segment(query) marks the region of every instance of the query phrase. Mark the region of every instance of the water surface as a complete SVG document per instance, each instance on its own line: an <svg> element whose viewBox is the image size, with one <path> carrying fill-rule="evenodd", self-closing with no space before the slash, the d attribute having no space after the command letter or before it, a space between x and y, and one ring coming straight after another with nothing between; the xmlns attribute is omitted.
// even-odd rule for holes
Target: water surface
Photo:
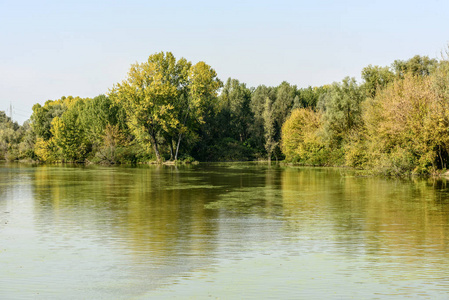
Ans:
<svg viewBox="0 0 449 300"><path fill-rule="evenodd" d="M281 167L256 164L209 164L177 167L169 166L118 167L30 166L15 164L0 164L0 299L299 299L375 299L402 298L445 299L449 297L449 192L446 180L361 178L339 169Z"/></svg>

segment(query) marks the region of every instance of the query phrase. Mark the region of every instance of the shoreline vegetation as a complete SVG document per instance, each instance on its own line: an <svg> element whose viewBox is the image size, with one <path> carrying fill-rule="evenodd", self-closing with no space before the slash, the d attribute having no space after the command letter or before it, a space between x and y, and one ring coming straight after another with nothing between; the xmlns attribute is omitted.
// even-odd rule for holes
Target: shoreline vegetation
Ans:
<svg viewBox="0 0 449 300"><path fill-rule="evenodd" d="M177 60L170 51L151 54L146 62L131 65L127 77L104 94L93 98L67 97L46 101L44 105L35 104L30 119L20 126L0 110L0 160L42 163L128 164L151 163L170 165L217 161L273 161L296 165L349 167L371 175L399 176L408 175L448 175L449 151L449 60L447 49L439 60L417 55L407 60L396 60L389 66L367 66L361 71L362 83L346 76L342 81L318 87L299 88L284 81L274 88L263 85L249 88L238 80L230 78L223 84L212 67L203 62L193 64L184 58Z"/></svg>

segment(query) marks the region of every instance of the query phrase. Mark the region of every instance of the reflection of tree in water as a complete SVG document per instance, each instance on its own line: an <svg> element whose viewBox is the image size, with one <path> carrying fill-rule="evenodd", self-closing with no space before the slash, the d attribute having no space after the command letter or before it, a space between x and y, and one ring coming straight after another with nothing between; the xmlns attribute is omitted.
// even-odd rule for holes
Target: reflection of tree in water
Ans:
<svg viewBox="0 0 449 300"><path fill-rule="evenodd" d="M155 285L166 277L209 266L217 256L239 255L241 249L260 246L264 240L283 243L285 237L293 237L297 251L332 251L353 257L367 257L374 260L382 256L389 258L402 256L401 263L425 255L441 262L442 258L447 260L449 200L446 182L419 179L405 180L354 177L334 169L269 167L265 165L221 165L217 164L184 168L165 167L119 168L88 167L84 168L40 166L35 169L33 187L35 198L35 222L43 240L48 239L50 243L64 243L65 239L89 240L94 246L105 245L108 251L119 252L127 267L135 275L145 275L146 284ZM55 239L56 234L61 235L61 239ZM277 220L265 220L274 216ZM441 263L441 269L448 265Z"/></svg>
<svg viewBox="0 0 449 300"><path fill-rule="evenodd" d="M175 172L166 172L162 170L155 172L151 170L143 170L136 177L129 195L127 214L127 222L128 232L135 242L136 252L151 253L168 258L181 252L186 256L191 254L200 255L204 252L212 251L211 245L208 241L214 231L215 224L210 218L210 212L205 211L204 204L207 199L207 192L208 188L202 189L194 182L189 182L189 173Z"/></svg>
<svg viewBox="0 0 449 300"><path fill-rule="evenodd" d="M309 234L314 233L322 238L331 240L333 247L343 247L345 253L371 252L379 254L409 255L415 257L420 255L417 251L430 247L441 254L447 252L448 247L449 195L446 181L442 180L406 179L408 180L372 178L363 178L351 176L341 176L339 172L331 169L298 169L293 168L284 170L282 183L284 214L288 222L289 227Z"/></svg>
<svg viewBox="0 0 449 300"><path fill-rule="evenodd" d="M443 251L448 248L448 224L449 202L441 203L441 197L448 199L448 193L435 187L429 180L417 179L404 181L394 180L380 180L368 179L367 216L366 226L369 231L374 233L379 238L369 237L368 242L375 244L384 252L394 252L398 255L406 255L417 256L416 249L422 249L429 247L438 252Z"/></svg>
<svg viewBox="0 0 449 300"><path fill-rule="evenodd" d="M282 191L280 188L281 176L282 170L278 167L270 167L266 165L252 165L252 168L242 167L238 169L235 167L230 170L224 169L221 183L225 188L221 190L217 198L206 205L207 209L220 209L237 213L254 214L258 214L264 216L280 216L282 212Z"/></svg>
<svg viewBox="0 0 449 300"><path fill-rule="evenodd" d="M288 231L297 232L301 238L314 240L317 239L323 241L321 247L326 248L335 243L335 239L341 238L346 239L346 243L354 243L360 239L360 220L351 215L351 211L357 211L354 206L353 210L346 201L345 190L345 183L338 170L326 168L286 168L282 175L282 186L284 215ZM350 230L352 234L338 236L333 228L344 225L346 230ZM322 251L328 251L328 249L322 249Z"/></svg>
<svg viewBox="0 0 449 300"><path fill-rule="evenodd" d="M37 168L34 180L34 193L36 201L37 226L44 233L57 231L62 236L68 236L72 239L81 236L91 239L116 251L123 252L135 263L148 270L148 276L164 274L168 276L174 273L189 271L193 266L198 267L201 259L208 256L216 246L213 240L216 229L216 212L205 210L204 205L208 198L213 187L194 176L188 168L177 169L168 167L115 168L90 167L84 168L44 166ZM207 264L207 260L203 260L201 264Z"/></svg>

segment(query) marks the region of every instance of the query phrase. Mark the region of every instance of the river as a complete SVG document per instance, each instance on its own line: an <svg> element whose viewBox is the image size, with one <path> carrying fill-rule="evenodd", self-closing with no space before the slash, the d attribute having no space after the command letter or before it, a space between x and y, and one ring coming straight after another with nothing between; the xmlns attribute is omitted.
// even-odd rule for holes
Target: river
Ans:
<svg viewBox="0 0 449 300"><path fill-rule="evenodd" d="M340 169L288 167L251 163L202 164L193 166L150 166L128 167L72 166L36 166L2 163L0 167L0 299L352 299L449 299L449 186L445 179L393 179L356 176L349 171Z"/></svg>

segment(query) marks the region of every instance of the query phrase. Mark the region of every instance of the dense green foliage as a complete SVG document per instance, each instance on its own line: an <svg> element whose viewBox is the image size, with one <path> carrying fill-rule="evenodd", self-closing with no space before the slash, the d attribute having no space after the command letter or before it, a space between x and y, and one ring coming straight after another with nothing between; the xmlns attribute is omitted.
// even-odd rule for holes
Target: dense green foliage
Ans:
<svg viewBox="0 0 449 300"><path fill-rule="evenodd" d="M439 60L418 56L405 61L397 60L389 67L367 65L361 72L362 84L348 77L339 82L319 87L299 88L286 82L274 87L262 85L251 89L237 79L229 78L224 84L218 79L215 71L203 61L194 64L183 58L178 60L169 52L152 54L145 63L132 65L126 79L114 85L108 93L94 98L64 97L34 105L32 117L21 127L0 111L0 157L7 160L28 159L44 162L60 161L65 162L124 163L175 161L193 161L270 160L274 159L308 165L325 165L348 166L371 170L379 173L393 175L413 173L424 174L446 169L449 162L449 61L445 58Z"/></svg>
<svg viewBox="0 0 449 300"><path fill-rule="evenodd" d="M368 66L362 70L363 83L358 86L354 80L346 78L340 83L334 83L319 101L315 114L321 114L320 123L308 115L316 116L302 108L294 111L284 125L282 139L287 160L307 164L350 166L386 175L425 174L434 173L447 168L449 157L449 63L446 58L439 61L423 57L416 56L407 61L395 61L391 67Z"/></svg>
<svg viewBox="0 0 449 300"><path fill-rule="evenodd" d="M19 126L17 122L13 122L3 111L0 111L0 158L10 161L20 159L31 158L35 157L32 148L34 137L28 121L23 124L23 126Z"/></svg>

